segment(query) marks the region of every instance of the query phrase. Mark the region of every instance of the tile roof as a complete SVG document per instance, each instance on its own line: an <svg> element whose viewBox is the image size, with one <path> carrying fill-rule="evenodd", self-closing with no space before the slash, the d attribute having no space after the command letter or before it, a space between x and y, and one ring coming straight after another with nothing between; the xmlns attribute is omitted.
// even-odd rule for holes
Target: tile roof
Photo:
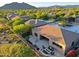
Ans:
<svg viewBox="0 0 79 59"><path fill-rule="evenodd" d="M61 29L54 26L48 25L43 25L45 26L38 27L39 33L42 35L51 39L55 39L54 40L61 43L62 44L64 44L64 39L62 35Z"/></svg>
<svg viewBox="0 0 79 59"><path fill-rule="evenodd" d="M48 23L42 20L38 20L36 24L36 20L34 19L30 19L32 20L29 20L25 23L29 23L37 27L44 25L45 25L47 24Z"/></svg>

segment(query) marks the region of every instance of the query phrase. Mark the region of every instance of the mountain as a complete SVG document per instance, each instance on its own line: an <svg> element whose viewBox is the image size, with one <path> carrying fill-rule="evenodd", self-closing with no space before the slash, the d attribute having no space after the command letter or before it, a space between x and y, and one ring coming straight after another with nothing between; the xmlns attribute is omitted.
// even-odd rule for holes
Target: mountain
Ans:
<svg viewBox="0 0 79 59"><path fill-rule="evenodd" d="M79 7L79 5L69 5L65 6L61 6L64 8L75 8Z"/></svg>
<svg viewBox="0 0 79 59"><path fill-rule="evenodd" d="M12 2L14 3L6 4L4 6L0 7L0 9L26 9L33 8L37 8L33 6L23 2L24 3Z"/></svg>
<svg viewBox="0 0 79 59"><path fill-rule="evenodd" d="M57 7L62 8L75 8L79 7L79 5L67 5L63 6L59 5L54 5L56 6L51 6L47 8L53 8Z"/></svg>
<svg viewBox="0 0 79 59"><path fill-rule="evenodd" d="M5 6L0 7L0 9L27 9L32 8L36 8L36 7L23 2L24 3L13 2L13 3L3 5ZM56 8L54 7L59 8L74 8L79 7L79 5L63 5L65 6L59 5L53 5L55 6L43 7L37 7L40 8Z"/></svg>

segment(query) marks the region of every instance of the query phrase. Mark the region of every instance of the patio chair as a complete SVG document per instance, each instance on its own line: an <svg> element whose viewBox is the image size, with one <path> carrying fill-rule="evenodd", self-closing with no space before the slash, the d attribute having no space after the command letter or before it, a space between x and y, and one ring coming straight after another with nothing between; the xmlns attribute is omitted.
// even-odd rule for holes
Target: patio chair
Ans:
<svg viewBox="0 0 79 59"><path fill-rule="evenodd" d="M54 48L50 46L47 48L50 49L52 51L54 51Z"/></svg>
<svg viewBox="0 0 79 59"><path fill-rule="evenodd" d="M52 55L54 55L54 52L49 53Z"/></svg>
<svg viewBox="0 0 79 59"><path fill-rule="evenodd" d="M44 50L42 51L46 54L48 54L48 52Z"/></svg>

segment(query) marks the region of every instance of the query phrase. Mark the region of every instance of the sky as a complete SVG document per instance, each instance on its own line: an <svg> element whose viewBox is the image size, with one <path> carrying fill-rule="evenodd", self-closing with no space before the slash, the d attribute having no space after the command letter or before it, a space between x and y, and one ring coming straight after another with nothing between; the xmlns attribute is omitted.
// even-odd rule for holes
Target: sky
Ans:
<svg viewBox="0 0 79 59"><path fill-rule="evenodd" d="M45 7L57 5L79 5L79 2L29 2L27 3L37 7Z"/></svg>
<svg viewBox="0 0 79 59"><path fill-rule="evenodd" d="M71 0L64 0L64 1L63 0L55 0L55 1L52 1L52 0L0 0L0 6L3 6L4 4L8 4L13 2L19 2L19 3L24 2L30 4L30 5L36 6L36 7L48 7L48 6L53 6L53 5L79 5L79 1L77 2L77 0L75 2L73 2L74 0L72 0L72 3ZM56 1L57 1L57 2ZM58 2L59 1L59 2ZM67 2L66 1L67 1ZM68 2L69 1L69 2Z"/></svg>

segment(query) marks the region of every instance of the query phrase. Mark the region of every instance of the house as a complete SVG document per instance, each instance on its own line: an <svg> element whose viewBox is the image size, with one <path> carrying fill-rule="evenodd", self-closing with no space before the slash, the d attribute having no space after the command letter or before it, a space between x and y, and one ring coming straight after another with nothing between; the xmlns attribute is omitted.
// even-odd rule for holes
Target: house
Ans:
<svg viewBox="0 0 79 59"><path fill-rule="evenodd" d="M7 18L12 19L17 16L19 17L19 15L17 14L11 14L7 16L9 17Z"/></svg>
<svg viewBox="0 0 79 59"><path fill-rule="evenodd" d="M75 22L75 18L73 17L68 17L64 19L69 23L71 23Z"/></svg>
<svg viewBox="0 0 79 59"><path fill-rule="evenodd" d="M17 14L13 13L14 14L11 14L7 17L10 19L12 19L16 17L19 17L25 20L27 20L31 18L28 16L21 16Z"/></svg>
<svg viewBox="0 0 79 59"><path fill-rule="evenodd" d="M20 16L21 18L27 21L29 18L30 20L30 16Z"/></svg>
<svg viewBox="0 0 79 59"><path fill-rule="evenodd" d="M79 23L79 15L77 15L75 21L77 23Z"/></svg>
<svg viewBox="0 0 79 59"><path fill-rule="evenodd" d="M42 20L31 19L25 22L26 25L27 23L31 24L36 27L42 26L47 24L49 23Z"/></svg>
<svg viewBox="0 0 79 59"><path fill-rule="evenodd" d="M48 44L53 47L56 49L54 50L57 50L61 55L65 55L65 54L70 48L75 47L77 47L75 45L79 39L79 26L75 25L74 25L70 27L65 27L59 26L56 24L47 24L39 27L35 27L37 28L32 29L32 35L34 39L39 40L43 40L43 39L48 41ZM41 44L41 43L40 42L40 44ZM43 44L44 44L44 43L43 42Z"/></svg>

